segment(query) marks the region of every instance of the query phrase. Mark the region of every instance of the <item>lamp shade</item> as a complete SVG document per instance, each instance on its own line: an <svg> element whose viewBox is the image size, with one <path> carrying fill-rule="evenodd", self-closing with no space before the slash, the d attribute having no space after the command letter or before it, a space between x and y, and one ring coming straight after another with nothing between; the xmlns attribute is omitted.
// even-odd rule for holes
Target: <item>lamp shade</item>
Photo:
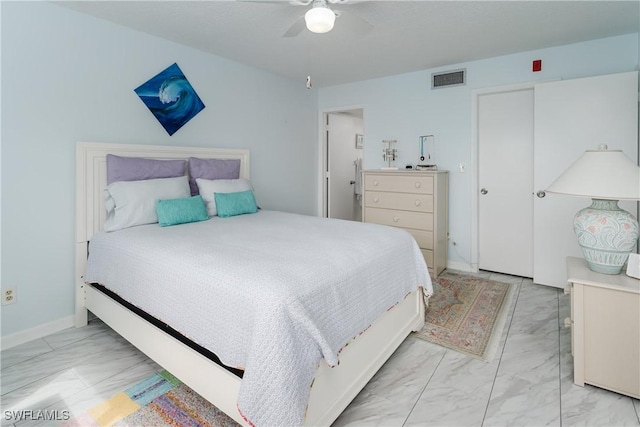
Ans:
<svg viewBox="0 0 640 427"><path fill-rule="evenodd" d="M546 192L586 197L605 200L640 200L640 168L625 154L620 150L607 150L605 145L596 150L588 150L547 188Z"/></svg>
<svg viewBox="0 0 640 427"><path fill-rule="evenodd" d="M335 13L325 5L320 4L313 7L305 13L305 22L309 31L316 33L325 33L330 31L333 29L336 17Z"/></svg>

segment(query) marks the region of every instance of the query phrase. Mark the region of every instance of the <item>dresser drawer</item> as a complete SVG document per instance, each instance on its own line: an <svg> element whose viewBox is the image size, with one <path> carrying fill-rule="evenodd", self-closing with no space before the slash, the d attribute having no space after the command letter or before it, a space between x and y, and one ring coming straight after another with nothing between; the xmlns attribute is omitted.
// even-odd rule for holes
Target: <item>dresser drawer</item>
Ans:
<svg viewBox="0 0 640 427"><path fill-rule="evenodd" d="M433 213L414 212L375 208L367 208L365 212L366 217L364 221L371 223L376 223L404 228L408 228L431 231L433 230Z"/></svg>
<svg viewBox="0 0 640 427"><path fill-rule="evenodd" d="M422 194L396 193L373 191L365 191L365 203L366 207L373 207L412 211L423 212L433 212L433 194Z"/></svg>
<svg viewBox="0 0 640 427"><path fill-rule="evenodd" d="M433 251L429 250L425 250L421 249L421 251L426 263L427 263L428 268L432 269L434 264L433 263Z"/></svg>
<svg viewBox="0 0 640 427"><path fill-rule="evenodd" d="M433 232L431 231L420 230L410 229L404 229L412 235L421 249L426 249L433 250Z"/></svg>
<svg viewBox="0 0 640 427"><path fill-rule="evenodd" d="M399 175L367 174L365 177L364 189L368 191L384 191L397 192L412 193L433 194L434 185L433 176L421 176Z"/></svg>

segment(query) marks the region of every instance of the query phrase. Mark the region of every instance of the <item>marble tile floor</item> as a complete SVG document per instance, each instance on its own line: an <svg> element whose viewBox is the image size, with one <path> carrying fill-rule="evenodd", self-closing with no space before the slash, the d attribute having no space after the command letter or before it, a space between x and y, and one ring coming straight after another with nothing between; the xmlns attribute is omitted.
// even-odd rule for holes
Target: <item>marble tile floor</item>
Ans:
<svg viewBox="0 0 640 427"><path fill-rule="evenodd" d="M413 337L408 338L336 421L335 426L640 426L640 401L591 386L579 387L573 384L570 330L563 327L564 319L569 316L569 299L561 290L533 284L532 280L481 271L480 276L509 283L519 288L512 303L496 356L490 364ZM86 327L66 330L1 352L0 391L2 426L56 425L50 421L7 420L6 411L25 409L68 410L75 417L161 368L97 319Z"/></svg>

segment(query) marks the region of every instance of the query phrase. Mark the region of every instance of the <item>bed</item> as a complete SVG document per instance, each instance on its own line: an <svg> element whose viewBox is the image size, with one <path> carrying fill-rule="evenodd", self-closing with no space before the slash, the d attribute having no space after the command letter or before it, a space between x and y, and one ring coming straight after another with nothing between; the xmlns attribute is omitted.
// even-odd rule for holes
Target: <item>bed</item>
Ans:
<svg viewBox="0 0 640 427"><path fill-rule="evenodd" d="M399 230L370 224L348 224L342 221L267 211L225 219L215 217L197 224L187 224L163 228L156 225L145 225L111 233L103 232L106 214L103 191L106 186L106 158L108 154L131 158L176 159L198 158L240 160L240 178L249 179L249 151L242 150L92 143L77 143L76 326L86 325L89 310L156 362L242 425L268 425L279 424L330 425L411 332L423 326L425 301L432 289L430 278L419 273L425 266L414 260L416 272L394 269L402 261L387 257L393 263L374 277L358 271L359 280L369 281L357 298L341 295L342 285L328 283L335 301L344 301L342 308L330 315L341 321L321 318L327 307L305 304L303 294L318 295L318 279L328 267L335 268L337 278L353 275L340 259L358 253L355 249L367 244L366 239L384 239L385 245L393 245L404 238ZM129 286L127 275L109 272L100 276L90 264L88 273L125 298L120 300L85 282L89 242L93 239L92 257L99 257L108 265L123 265L132 254L124 255L107 247L128 248L150 239L186 238L193 243L200 235L204 239L193 246L201 249L213 241L224 246L224 251L212 247L206 250L207 256L218 251L216 274L226 274L218 283L229 284L225 293L244 285L254 298L236 297L233 307L246 304L242 310L233 310L233 321L226 324L230 334L211 334L195 314L184 320L172 317L178 310L143 307L155 317L189 336L190 340L179 337L145 318L135 308L147 304L146 297L136 296L137 286ZM251 331L246 337L262 337L269 331L279 331L281 327L255 321L254 315L240 315L235 312L259 313L262 306L270 307L272 294L286 294L295 290L297 309L286 308L282 316L287 324L275 339L265 338L262 349L270 342L279 343L273 351L251 352L228 336L243 335L237 331ZM280 375L289 363L302 378L302 390L309 379L312 384L307 393L295 391L296 399L302 395L292 412L300 412L300 405L304 403L301 417L278 418L285 407L272 409L278 402L270 402L269 396L278 394L276 377L264 366L265 362L272 363L271 370ZM150 280L157 284L157 294L163 297L171 293L170 284L160 285L162 277L174 275L171 283L180 283L181 288L205 282L206 275L187 263L176 270L159 271L155 278L152 272L164 268L162 261L159 266L150 266L146 275L138 275L144 268L137 268L131 281L137 284ZM186 252L189 245L166 240L138 251L148 255L148 263L163 257L160 247L184 247ZM351 320L352 308L365 301L381 313L370 321L371 312ZM297 340L309 341L309 355L290 357L285 343L299 345ZM186 290L172 297L183 307L191 307L198 298ZM333 256L328 244L338 240L329 233L344 237L346 254ZM323 261L305 261L303 254L314 246L324 246ZM253 273L235 281L239 267L247 264L249 254L261 262L251 261ZM290 249L301 232L295 225L303 229L318 229L295 249ZM397 247L389 246L401 258L411 258L410 247L399 243ZM274 414L265 415L255 404L266 402ZM286 269L268 267L270 261L282 266L283 259L293 260ZM265 242L271 239L281 246L271 252ZM197 251L185 257L185 264L202 253ZM274 280L273 288L263 289L260 285ZM353 265L367 265L362 260L350 259ZM389 286L374 288L375 281L381 281ZM325 324L331 324L332 334L324 333ZM212 307L220 298L216 296L207 303ZM233 367L241 367L242 380ZM212 311L223 312L224 303ZM234 242L251 241L245 247ZM217 355L211 358L201 347ZM312 365L311 376L303 374ZM261 394L265 402L254 401ZM273 237L288 235L290 240ZM311 272L307 278L301 270Z"/></svg>

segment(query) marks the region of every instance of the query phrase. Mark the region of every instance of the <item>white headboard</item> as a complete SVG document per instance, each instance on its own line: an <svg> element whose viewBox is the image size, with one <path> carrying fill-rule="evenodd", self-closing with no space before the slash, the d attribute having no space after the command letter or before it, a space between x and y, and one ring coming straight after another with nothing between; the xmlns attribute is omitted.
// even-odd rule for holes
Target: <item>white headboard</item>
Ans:
<svg viewBox="0 0 640 427"><path fill-rule="evenodd" d="M159 159L187 159L191 157L225 159L237 159L241 161L239 177L249 179L249 150L243 149L228 149L197 147L116 144L106 143L78 142L76 152L76 243L87 242L94 234L102 229L106 214L103 190L107 187L106 172L106 154L112 154L127 157L141 157Z"/></svg>
<svg viewBox="0 0 640 427"><path fill-rule="evenodd" d="M87 324L87 311L84 305L84 283L83 278L87 260L88 242L94 234L102 230L106 214L104 191L107 185L106 170L106 155L111 154L127 157L141 157L159 159L187 159L191 157L225 159L237 159L241 160L240 169L240 178L249 179L249 150L243 149L222 149L218 148L140 145L84 142L78 142L76 148L76 258L75 262L76 278L76 315L75 323L77 327Z"/></svg>

